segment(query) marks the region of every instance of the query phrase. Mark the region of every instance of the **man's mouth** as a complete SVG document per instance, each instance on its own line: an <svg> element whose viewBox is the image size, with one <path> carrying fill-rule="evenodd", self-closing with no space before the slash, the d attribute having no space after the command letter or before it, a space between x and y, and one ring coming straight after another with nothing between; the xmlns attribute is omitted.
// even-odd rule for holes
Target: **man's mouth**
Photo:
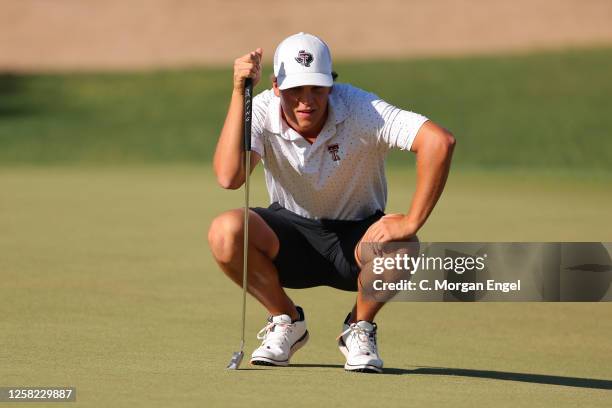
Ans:
<svg viewBox="0 0 612 408"><path fill-rule="evenodd" d="M315 111L315 109L304 109L302 110L298 110L297 113L298 116L304 118L311 118Z"/></svg>

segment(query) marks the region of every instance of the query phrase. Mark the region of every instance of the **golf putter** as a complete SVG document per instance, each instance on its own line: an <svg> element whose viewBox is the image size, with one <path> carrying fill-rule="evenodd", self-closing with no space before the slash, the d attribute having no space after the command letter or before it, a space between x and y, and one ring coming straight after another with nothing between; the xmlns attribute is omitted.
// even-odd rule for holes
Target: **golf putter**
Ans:
<svg viewBox="0 0 612 408"><path fill-rule="evenodd" d="M226 369L238 370L244 356L245 332L246 299L247 287L247 271L248 249L248 229L249 207L249 185L250 171L251 149L251 132L252 104L252 94L253 86L251 78L245 78L244 101L244 134L243 147L245 154L245 182L244 186L245 196L244 219L243 267L242 298L242 328L241 335L240 350L233 353L232 357Z"/></svg>

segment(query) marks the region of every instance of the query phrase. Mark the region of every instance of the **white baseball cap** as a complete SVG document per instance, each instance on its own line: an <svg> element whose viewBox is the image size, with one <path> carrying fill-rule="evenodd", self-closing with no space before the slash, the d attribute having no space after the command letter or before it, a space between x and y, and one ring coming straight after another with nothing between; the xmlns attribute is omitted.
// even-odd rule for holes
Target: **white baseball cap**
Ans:
<svg viewBox="0 0 612 408"><path fill-rule="evenodd" d="M331 87L333 84L331 55L328 46L319 38L310 34L301 32L287 38L280 43L276 49L274 57L274 74L277 79L278 88L282 90L300 86L318 86Z"/></svg>

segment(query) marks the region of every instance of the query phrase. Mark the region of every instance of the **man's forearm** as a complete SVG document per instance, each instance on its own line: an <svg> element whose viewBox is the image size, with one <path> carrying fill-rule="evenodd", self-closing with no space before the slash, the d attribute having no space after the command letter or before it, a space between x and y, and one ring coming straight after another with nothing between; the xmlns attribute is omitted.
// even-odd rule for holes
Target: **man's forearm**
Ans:
<svg viewBox="0 0 612 408"><path fill-rule="evenodd" d="M244 167L242 157L242 140L243 124L242 119L244 108L244 95L235 90L232 94L232 96L223 128L217 144L214 156L213 163L214 170L218 181L221 186L225 188L237 188L244 182Z"/></svg>
<svg viewBox="0 0 612 408"><path fill-rule="evenodd" d="M407 220L414 232L418 231L425 222L432 211L443 191L449 172L455 141L452 135L447 132L438 132L433 135L421 146L417 152L417 175L416 188L410 208L407 216Z"/></svg>
<svg viewBox="0 0 612 408"><path fill-rule="evenodd" d="M261 61L263 50L259 48L234 60L234 71L232 95L225 122L217 144L213 160L213 166L218 183L224 188L234 189L238 188L244 183L245 173L242 144L244 107L244 86L246 78L252 78L254 88L261 78ZM258 154L252 154L251 159L251 171L260 159Z"/></svg>

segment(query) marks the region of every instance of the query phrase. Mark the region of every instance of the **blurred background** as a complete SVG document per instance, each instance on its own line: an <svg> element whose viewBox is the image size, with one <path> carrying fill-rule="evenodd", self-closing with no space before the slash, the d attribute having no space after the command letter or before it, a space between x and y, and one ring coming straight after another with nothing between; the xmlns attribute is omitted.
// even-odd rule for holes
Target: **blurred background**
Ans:
<svg viewBox="0 0 612 408"><path fill-rule="evenodd" d="M455 161L458 166L611 170L612 163L612 98L612 57L612 3L606 0L521 0L511 3L485 0L381 1L374 8L366 1L255 2L237 1L148 0L122 1L37 0L5 1L0 2L0 163L156 163L179 162L200 163L209 162L228 101L233 59L257 47L264 47L265 65L269 73L275 44L299 30L318 34L330 44L341 80L361 86L402 107L425 114L456 133L460 141ZM270 85L265 79L258 90Z"/></svg>
<svg viewBox="0 0 612 408"><path fill-rule="evenodd" d="M242 206L242 191L224 191L216 185L210 163L231 93L233 59L263 46L265 73L256 93L266 89L276 43L300 30L320 35L331 47L340 82L351 82L403 108L421 113L454 132L458 142L447 188L420 236L423 241L612 241L612 2L608 0L398 0L358 1L130 0L0 0L0 311L0 378L5 385L77 385L79 401L92 406L200 406L203 399L211 405L244 406L239 393L220 393L238 381L221 370L239 343L240 293L218 270L207 249L206 231L215 214ZM407 366L458 367L429 375L394 375L365 380L339 376L341 360L332 340L353 300L351 294L320 288L290 294L310 312L312 339L285 376L239 372L243 392L259 394L274 381L275 398L306 406L322 402L316 398L360 404L386 391L385 405L405 406L406 399L424 406L471 406L475 395L492 406L515 404L527 406L607 406L610 396L587 380L612 378L610 306L606 304L473 304L392 304L381 313L383 352L391 374L410 374ZM389 212L405 212L409 206L415 178L413 154L394 151L388 160ZM249 351L266 313L249 299L247 327ZM256 206L269 204L260 166L253 175L252 201ZM295 400L296 380L307 395Z"/></svg>

